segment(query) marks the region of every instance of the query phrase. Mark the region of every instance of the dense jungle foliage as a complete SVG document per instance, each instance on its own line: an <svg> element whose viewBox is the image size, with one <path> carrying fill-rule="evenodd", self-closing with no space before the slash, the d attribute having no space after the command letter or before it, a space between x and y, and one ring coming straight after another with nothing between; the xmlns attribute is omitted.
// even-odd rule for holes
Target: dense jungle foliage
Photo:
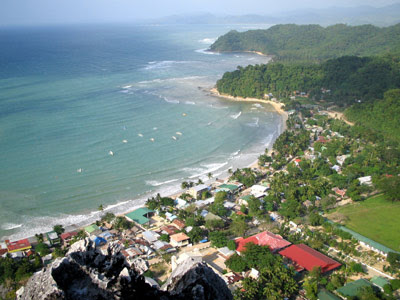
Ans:
<svg viewBox="0 0 400 300"><path fill-rule="evenodd" d="M351 26L340 24L329 26L325 28L319 25L302 25L287 24L283 25L277 25L265 30L252 30L244 32L231 31L220 37L209 49L213 51L226 52L258 51L268 55L273 55L282 60L296 60L321 61L342 56L352 55L363 56L380 55L390 53L395 53L400 54L400 24L382 28L371 25Z"/></svg>
<svg viewBox="0 0 400 300"><path fill-rule="evenodd" d="M387 55L383 57L365 57L347 56L329 60L321 64L299 63L275 63L264 65L250 65L244 68L240 67L232 72L226 72L217 83L218 92L235 96L261 98L266 94L270 93L279 98L289 97L295 91L301 91L308 94L311 99L332 102L342 106L352 104L357 100L368 101L383 97L384 92L389 89L400 88L400 58L392 55Z"/></svg>

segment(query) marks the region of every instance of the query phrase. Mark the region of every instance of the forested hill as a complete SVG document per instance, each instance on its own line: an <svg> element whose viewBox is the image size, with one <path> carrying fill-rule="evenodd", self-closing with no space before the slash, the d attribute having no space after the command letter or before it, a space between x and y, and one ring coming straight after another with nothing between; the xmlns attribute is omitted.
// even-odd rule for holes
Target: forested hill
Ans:
<svg viewBox="0 0 400 300"><path fill-rule="evenodd" d="M345 111L347 119L360 125L364 128L369 128L372 132L376 132L392 140L400 141L400 117L399 119L400 111L400 89L386 91L384 95L384 99L382 100L354 105Z"/></svg>
<svg viewBox="0 0 400 300"><path fill-rule="evenodd" d="M321 61L332 58L348 55L364 56L379 55L389 53L400 54L400 24L382 28L371 25L351 26L340 24L335 25L324 28L318 25L299 25L289 24L285 25L277 25L265 30L252 30L240 33L233 30L222 36L212 45L209 50L223 52L258 51L268 55L274 55L280 59L289 60L306 60Z"/></svg>
<svg viewBox="0 0 400 300"><path fill-rule="evenodd" d="M332 101L339 105L346 106L352 104L357 100L367 101L382 98L385 91L395 88L400 88L400 58L390 55L383 57L365 57L347 56L329 60L321 64L301 63L274 63L266 65L250 65L244 68L240 67L235 71L225 73L221 79L217 81L217 88L220 93L228 94L234 96L261 98L266 94L270 93L279 98L287 98L295 91L301 91L309 94L310 99Z"/></svg>

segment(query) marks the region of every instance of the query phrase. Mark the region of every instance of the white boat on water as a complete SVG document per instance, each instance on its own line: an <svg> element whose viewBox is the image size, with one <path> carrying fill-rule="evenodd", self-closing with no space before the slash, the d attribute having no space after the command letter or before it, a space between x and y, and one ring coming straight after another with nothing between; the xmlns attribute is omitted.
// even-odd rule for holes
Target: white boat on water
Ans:
<svg viewBox="0 0 400 300"><path fill-rule="evenodd" d="M84 171L82 170L84 169L81 168L77 169L78 174L79 173L82 173Z"/></svg>
<svg viewBox="0 0 400 300"><path fill-rule="evenodd" d="M129 142L125 139L121 141L124 143L126 143Z"/></svg>
<svg viewBox="0 0 400 300"><path fill-rule="evenodd" d="M154 138L150 138L150 141L153 142L156 140Z"/></svg>
<svg viewBox="0 0 400 300"><path fill-rule="evenodd" d="M113 156L114 155L113 151L110 150L109 153L109 155Z"/></svg>
<svg viewBox="0 0 400 300"><path fill-rule="evenodd" d="M143 134L139 133L138 135L139 137L143 137Z"/></svg>
<svg viewBox="0 0 400 300"><path fill-rule="evenodd" d="M182 136L182 133L180 132L176 132L176 134Z"/></svg>
<svg viewBox="0 0 400 300"><path fill-rule="evenodd" d="M176 140L178 139L174 136L172 136L172 139Z"/></svg>

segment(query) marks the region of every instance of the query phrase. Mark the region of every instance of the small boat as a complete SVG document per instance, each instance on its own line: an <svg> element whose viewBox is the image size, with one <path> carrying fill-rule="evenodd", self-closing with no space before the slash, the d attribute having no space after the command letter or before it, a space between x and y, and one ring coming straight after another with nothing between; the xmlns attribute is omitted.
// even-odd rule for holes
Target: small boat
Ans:
<svg viewBox="0 0 400 300"><path fill-rule="evenodd" d="M138 135L139 137L143 137L143 134L139 133Z"/></svg>
<svg viewBox="0 0 400 300"><path fill-rule="evenodd" d="M84 171L82 170L84 169L81 168L77 169L78 174L79 173L82 173Z"/></svg>
<svg viewBox="0 0 400 300"><path fill-rule="evenodd" d="M109 153L109 155L113 156L114 155L113 151L110 150Z"/></svg>
<svg viewBox="0 0 400 300"><path fill-rule="evenodd" d="M178 139L174 136L172 136L172 139L176 140Z"/></svg>
<svg viewBox="0 0 400 300"><path fill-rule="evenodd" d="M157 127L153 127L153 130L157 130L158 128Z"/></svg>
<svg viewBox="0 0 400 300"><path fill-rule="evenodd" d="M176 132L176 134L182 136L182 133L180 132Z"/></svg>
<svg viewBox="0 0 400 300"><path fill-rule="evenodd" d="M129 142L125 139L121 141L124 143L126 143Z"/></svg>
<svg viewBox="0 0 400 300"><path fill-rule="evenodd" d="M183 115L184 117L188 115L186 113L182 113L182 117Z"/></svg>
<svg viewBox="0 0 400 300"><path fill-rule="evenodd" d="M154 138L150 138L150 141L153 142L156 140Z"/></svg>

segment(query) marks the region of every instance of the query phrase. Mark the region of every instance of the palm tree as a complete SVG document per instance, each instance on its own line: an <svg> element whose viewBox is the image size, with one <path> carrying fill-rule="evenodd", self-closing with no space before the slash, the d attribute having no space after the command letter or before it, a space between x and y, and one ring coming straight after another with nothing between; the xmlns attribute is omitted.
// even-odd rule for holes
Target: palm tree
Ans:
<svg viewBox="0 0 400 300"><path fill-rule="evenodd" d="M213 177L213 176L211 172L210 171L207 175L209 180L210 179Z"/></svg>

